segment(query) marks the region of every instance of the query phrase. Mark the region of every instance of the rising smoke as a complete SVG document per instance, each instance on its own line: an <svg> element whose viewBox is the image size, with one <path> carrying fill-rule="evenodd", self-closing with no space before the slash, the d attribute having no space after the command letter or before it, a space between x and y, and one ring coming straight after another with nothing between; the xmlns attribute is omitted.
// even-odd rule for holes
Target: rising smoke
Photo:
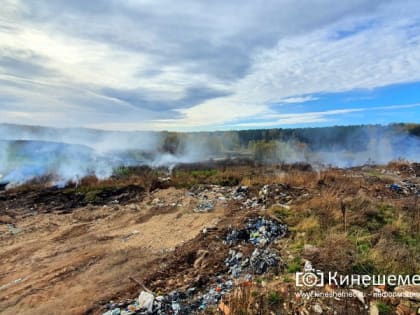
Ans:
<svg viewBox="0 0 420 315"><path fill-rule="evenodd" d="M335 129L325 128L316 131L302 132L296 136L273 140L259 139L259 144L251 148L248 143L241 140L241 132L223 133L192 133L184 134L180 137L157 132L113 132L84 129L58 129L0 124L0 184L6 182L12 187L40 177L49 177L53 184L63 186L69 181L76 182L88 175L94 175L100 179L110 177L116 168L123 166L132 166L147 165L151 167L166 167L170 169L177 164L204 161L214 157L247 156L262 162L274 163L281 162L304 162L320 165L329 165L341 167L351 167L368 163L385 164L392 160L399 159L418 161L420 156L420 139L400 129L388 127L358 127L339 135L333 134Z"/></svg>

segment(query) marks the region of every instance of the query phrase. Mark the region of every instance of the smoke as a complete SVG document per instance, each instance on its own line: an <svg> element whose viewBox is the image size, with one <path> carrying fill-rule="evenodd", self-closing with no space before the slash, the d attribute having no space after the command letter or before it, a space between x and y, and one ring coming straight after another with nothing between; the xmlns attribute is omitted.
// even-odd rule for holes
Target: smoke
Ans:
<svg viewBox="0 0 420 315"><path fill-rule="evenodd" d="M0 181L9 183L8 187L19 185L34 179L43 178L55 185L62 186L69 182L79 182L84 176L93 175L100 179L109 178L116 168L123 166L136 166L147 165L153 167L163 167L173 168L176 164L200 161L206 159L208 155L208 151L203 143L199 144L187 138L175 139L178 143L172 150L164 147L165 141L172 145L171 139L166 139L167 133L147 132L120 132L83 129L61 129L0 124Z"/></svg>
<svg viewBox="0 0 420 315"><path fill-rule="evenodd" d="M401 159L417 162L420 155L420 137L409 134L405 128L390 126L366 126L273 130L203 133L133 132L113 132L85 129L61 129L0 124L0 183L9 182L9 187L21 184L37 178L47 178L52 184L63 186L70 181L76 182L88 175L93 175L101 179L110 177L116 168L123 166L134 166L147 165L153 167L166 167L171 170L178 163L190 163L228 157L249 157L261 162L275 163L280 162L304 162L316 165L350 167L368 164L386 164L392 160Z"/></svg>
<svg viewBox="0 0 420 315"><path fill-rule="evenodd" d="M305 138L305 142L300 142L295 140L285 141L277 141L276 161L283 161L288 163L301 162L326 166L332 166L345 168L359 166L367 164L386 164L394 160L404 160L414 162L419 161L420 153L420 138L409 134L406 131L400 130L381 128L360 127L344 135L339 142L330 141L321 135L316 133Z"/></svg>
<svg viewBox="0 0 420 315"><path fill-rule="evenodd" d="M69 181L77 181L87 175L95 175L100 178L105 178L110 176L116 163L105 156L98 154L90 148L82 145L67 144L41 141L0 141L0 148L2 152L0 156L0 174L2 174L2 181L11 183L9 185L18 185L26 182L32 179L50 176L52 181L58 185L63 185Z"/></svg>

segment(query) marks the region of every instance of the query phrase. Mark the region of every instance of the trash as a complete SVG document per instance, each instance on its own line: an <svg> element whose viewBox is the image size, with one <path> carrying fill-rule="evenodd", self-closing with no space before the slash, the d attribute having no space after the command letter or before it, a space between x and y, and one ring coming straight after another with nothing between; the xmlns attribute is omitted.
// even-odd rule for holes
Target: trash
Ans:
<svg viewBox="0 0 420 315"><path fill-rule="evenodd" d="M388 186L391 190L400 194L409 195L420 195L420 184L416 184L411 182L407 180L403 180L399 183L394 183Z"/></svg>
<svg viewBox="0 0 420 315"><path fill-rule="evenodd" d="M322 314L323 312L323 310L321 306L317 303L318 304L313 305L313 307L312 308L315 313Z"/></svg>
<svg viewBox="0 0 420 315"><path fill-rule="evenodd" d="M153 306L154 298L153 294L150 293L145 291L142 291L139 296L138 301L139 306L141 309L145 309L149 312L151 313L153 310Z"/></svg>
<svg viewBox="0 0 420 315"><path fill-rule="evenodd" d="M252 283L253 275L259 275L263 274L273 267L278 267L281 262L276 250L270 248L270 244L277 239L284 236L287 231L287 226L273 219L261 217L248 218L244 223L244 227L229 230L223 241L225 245L231 247L224 261L227 271L215 276L207 282L207 286L200 288L192 287L182 290L173 291L165 295L155 297L140 281L130 278L144 289L135 304L135 312L132 305L126 304L125 310L122 310L121 315L136 314L154 314L161 315L172 314L183 315L202 312L210 306L217 307L226 315L230 314L230 310L222 300L234 287L236 283ZM206 268L208 258L211 254L207 249L197 250L193 264L194 269ZM205 195L200 192L202 200L211 201L207 194ZM214 231L210 228L204 228L203 235ZM243 185L238 193L245 193L246 189ZM243 241L247 246L240 245ZM110 312L105 315L112 315Z"/></svg>
<svg viewBox="0 0 420 315"><path fill-rule="evenodd" d="M304 266L304 271L306 272L310 272L314 270L314 269L311 262L308 260L306 260Z"/></svg>
<svg viewBox="0 0 420 315"><path fill-rule="evenodd" d="M249 219L246 225L245 229L239 229L241 230L233 229L227 236L225 242L230 245L232 245L242 241L249 242L262 247L276 239L284 236L287 232L287 226L270 219L266 219L262 217L257 218Z"/></svg>
<svg viewBox="0 0 420 315"><path fill-rule="evenodd" d="M364 293L362 291L354 289L352 289L350 290L359 301L363 304L365 304Z"/></svg>
<svg viewBox="0 0 420 315"><path fill-rule="evenodd" d="M0 192L2 190L6 190L6 188L9 183L7 182L0 182ZM1 179L1 175L0 177Z"/></svg>
<svg viewBox="0 0 420 315"><path fill-rule="evenodd" d="M225 264L229 269L228 273L234 278L238 278L245 272L255 274L262 274L266 272L269 267L279 266L280 258L275 251L269 248L264 248L276 239L285 235L287 230L287 226L269 219L259 217L250 219L247 221L245 229L233 229L226 237L225 242L230 245L233 245L243 241L257 246L252 253L250 257L245 257L243 253L233 249L229 250L229 255L225 260Z"/></svg>
<svg viewBox="0 0 420 315"><path fill-rule="evenodd" d="M280 259L275 252L267 248L263 250L256 248L252 254L250 260L250 266L253 273L256 274L260 275L266 272L269 267L272 267L280 265L279 264Z"/></svg>
<svg viewBox="0 0 420 315"><path fill-rule="evenodd" d="M12 224L7 224L8 229L11 234L16 235L22 232L22 229L16 227Z"/></svg>
<svg viewBox="0 0 420 315"><path fill-rule="evenodd" d="M210 201L201 201L194 210L194 212L208 212L214 209L214 203Z"/></svg>
<svg viewBox="0 0 420 315"><path fill-rule="evenodd" d="M102 314L105 315L120 315L121 313L121 309L119 308L115 308L112 310L110 310Z"/></svg>

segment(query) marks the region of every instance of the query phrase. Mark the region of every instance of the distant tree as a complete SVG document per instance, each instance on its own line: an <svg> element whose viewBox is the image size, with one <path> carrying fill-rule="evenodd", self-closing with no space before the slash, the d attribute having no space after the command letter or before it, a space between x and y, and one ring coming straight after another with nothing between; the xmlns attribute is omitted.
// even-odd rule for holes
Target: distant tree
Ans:
<svg viewBox="0 0 420 315"><path fill-rule="evenodd" d="M253 150L253 155L255 160L262 162L273 162L277 160L277 143L274 141L259 141L255 143Z"/></svg>
<svg viewBox="0 0 420 315"><path fill-rule="evenodd" d="M173 132L164 133L162 147L162 151L165 152L173 154L177 153L180 151L181 143L181 139L179 135L177 133Z"/></svg>

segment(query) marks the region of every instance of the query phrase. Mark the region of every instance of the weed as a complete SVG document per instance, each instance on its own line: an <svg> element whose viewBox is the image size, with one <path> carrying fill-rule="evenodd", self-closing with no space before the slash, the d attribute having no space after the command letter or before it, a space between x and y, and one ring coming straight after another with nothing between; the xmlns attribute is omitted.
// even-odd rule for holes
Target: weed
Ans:
<svg viewBox="0 0 420 315"><path fill-rule="evenodd" d="M302 264L302 260L300 256L298 256L294 258L293 259L287 266L287 272L290 273L294 273L300 271L301 269Z"/></svg>
<svg viewBox="0 0 420 315"><path fill-rule="evenodd" d="M379 300L376 304L377 308L378 308L379 312L380 315L384 315L391 314L392 312L392 308L388 305L380 301Z"/></svg>
<svg viewBox="0 0 420 315"><path fill-rule="evenodd" d="M269 305L273 306L275 305L279 305L283 300L279 293L275 291L270 291L267 297L267 298Z"/></svg>

